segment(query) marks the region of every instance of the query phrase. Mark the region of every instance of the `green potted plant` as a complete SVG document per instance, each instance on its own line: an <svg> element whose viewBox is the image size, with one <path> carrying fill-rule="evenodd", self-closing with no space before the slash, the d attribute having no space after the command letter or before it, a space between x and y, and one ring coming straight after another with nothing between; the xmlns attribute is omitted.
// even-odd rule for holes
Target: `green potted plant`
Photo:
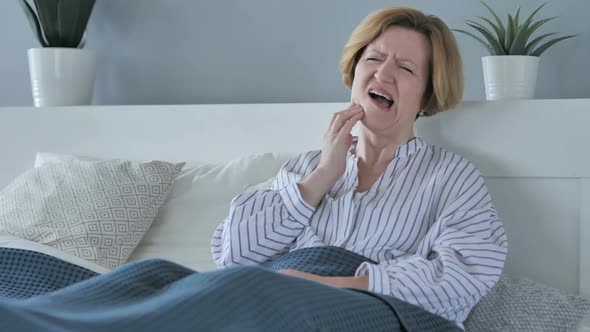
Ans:
<svg viewBox="0 0 590 332"><path fill-rule="evenodd" d="M466 24L475 30L479 35L460 29L452 29L455 31L470 36L482 44L490 52L490 56L482 57L484 80L487 100L510 99L529 99L534 97L539 58L547 49L559 42L576 36L572 35L550 38L556 33L544 33L532 39L533 34L542 26L558 17L552 17L534 21L534 16L545 6L547 2L536 8L525 20L521 21L520 8L517 9L514 15L508 14L507 21L503 22L486 2L480 1L492 15L492 19L480 16L481 22L466 19Z"/></svg>
<svg viewBox="0 0 590 332"><path fill-rule="evenodd" d="M84 38L88 21L96 0L18 0L42 48L32 48L28 50L28 58L34 105L38 107L53 106L86 105L91 103L96 73L96 52L89 50L83 49L85 42Z"/></svg>

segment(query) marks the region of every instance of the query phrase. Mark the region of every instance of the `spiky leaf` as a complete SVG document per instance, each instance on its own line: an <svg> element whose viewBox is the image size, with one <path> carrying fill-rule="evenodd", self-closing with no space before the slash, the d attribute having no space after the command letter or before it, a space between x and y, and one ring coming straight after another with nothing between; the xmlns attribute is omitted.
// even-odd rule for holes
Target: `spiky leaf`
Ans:
<svg viewBox="0 0 590 332"><path fill-rule="evenodd" d="M72 48L81 47L84 45L81 41L86 29L89 18L96 0L33 0L36 13L26 0L19 0L32 26L37 33L40 43L45 47L68 47Z"/></svg>
<svg viewBox="0 0 590 332"><path fill-rule="evenodd" d="M528 32L529 28L529 23L531 23L527 21L520 27L519 27L517 32L516 32L514 40L508 54L513 55L526 55L526 44L528 40L529 36Z"/></svg>
<svg viewBox="0 0 590 332"><path fill-rule="evenodd" d="M576 36L577 35L568 35L570 36L565 36L557 38L554 39L547 42L536 49L530 54L533 56L539 56L544 52L550 47L559 42Z"/></svg>
<svg viewBox="0 0 590 332"><path fill-rule="evenodd" d="M49 45L53 47L62 47L62 41L60 38L60 34L58 26L59 18L58 8L59 0L35 0L35 5L43 31Z"/></svg>
<svg viewBox="0 0 590 332"><path fill-rule="evenodd" d="M553 17L541 20L537 22L533 23L529 29L529 35L531 35L539 28L546 23L558 17L556 16L554 17Z"/></svg>
<svg viewBox="0 0 590 332"><path fill-rule="evenodd" d="M490 20L484 17L480 16L477 17L487 22L492 28L493 28L496 33L497 40L498 40L500 45L503 45L504 43L504 36L505 32L502 31L499 26L495 24Z"/></svg>
<svg viewBox="0 0 590 332"><path fill-rule="evenodd" d="M479 1L485 6L495 19L498 26L503 37L506 33L506 30L503 24L503 23L497 15L486 3L481 0Z"/></svg>
<svg viewBox="0 0 590 332"><path fill-rule="evenodd" d="M512 45L514 37L514 20L512 16L513 15L508 14L508 19L507 30L505 39L504 48L507 52L509 51Z"/></svg>
<svg viewBox="0 0 590 332"><path fill-rule="evenodd" d="M59 0L58 11L59 15L58 28L60 32L60 35L66 47L78 47L80 44L95 2L94 0Z"/></svg>
<svg viewBox="0 0 590 332"><path fill-rule="evenodd" d="M555 35L555 33L548 33L538 37L533 40L528 44L527 45L525 50L525 54L531 54L533 49L537 46L536 45L544 39L550 36Z"/></svg>
<svg viewBox="0 0 590 332"><path fill-rule="evenodd" d="M24 11L28 21L31 27L36 34L36 36L40 44L44 47L48 47L48 45L44 38L42 30L39 21L38 17L29 4L27 0L19 0L19 4L20 4Z"/></svg>
<svg viewBox="0 0 590 332"><path fill-rule="evenodd" d="M527 19L527 21L531 21L531 23L533 18L536 14L536 13L540 11L548 2L546 2L544 3L533 11L529 16Z"/></svg>
<svg viewBox="0 0 590 332"><path fill-rule="evenodd" d="M512 30L516 32L518 30L519 24L520 12L521 8L519 7L518 7L514 17L513 23L514 25Z"/></svg>
<svg viewBox="0 0 590 332"><path fill-rule="evenodd" d="M482 44L489 52L489 53L493 55L495 52L493 48L481 38L467 31L459 29L452 29L452 31L460 32L473 38Z"/></svg>
<svg viewBox="0 0 590 332"><path fill-rule="evenodd" d="M488 42L490 46L494 51L493 55L505 55L506 53L502 47L494 37L492 33L480 24L479 23L470 21L471 22L467 22L467 24L481 33Z"/></svg>

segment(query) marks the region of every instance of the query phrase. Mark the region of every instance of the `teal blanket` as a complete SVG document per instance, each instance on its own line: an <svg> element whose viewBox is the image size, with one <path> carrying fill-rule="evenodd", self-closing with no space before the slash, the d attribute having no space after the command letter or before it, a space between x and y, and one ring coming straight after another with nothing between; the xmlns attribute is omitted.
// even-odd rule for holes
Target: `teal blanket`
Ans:
<svg viewBox="0 0 590 332"><path fill-rule="evenodd" d="M148 260L130 263L102 276L80 267L43 254L24 250L0 248L0 331L232 331L461 331L455 324L395 298L364 291L337 288L274 272L284 267L322 275L350 276L366 258L337 247L318 247L300 250L287 254L265 266L228 268L222 270L200 273L164 260Z"/></svg>

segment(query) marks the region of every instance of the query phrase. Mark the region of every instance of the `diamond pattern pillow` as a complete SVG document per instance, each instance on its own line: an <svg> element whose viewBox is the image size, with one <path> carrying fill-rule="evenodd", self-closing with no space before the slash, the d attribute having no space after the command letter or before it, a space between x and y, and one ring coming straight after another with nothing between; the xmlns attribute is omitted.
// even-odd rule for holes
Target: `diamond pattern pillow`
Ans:
<svg viewBox="0 0 590 332"><path fill-rule="evenodd" d="M112 270L125 262L151 225L160 207L164 203L172 183L184 165L158 161L144 163L120 160L110 160L93 162L72 160L68 162L47 164L39 168L29 170L18 177L0 193L0 231L4 231L25 239L48 245L93 262Z"/></svg>

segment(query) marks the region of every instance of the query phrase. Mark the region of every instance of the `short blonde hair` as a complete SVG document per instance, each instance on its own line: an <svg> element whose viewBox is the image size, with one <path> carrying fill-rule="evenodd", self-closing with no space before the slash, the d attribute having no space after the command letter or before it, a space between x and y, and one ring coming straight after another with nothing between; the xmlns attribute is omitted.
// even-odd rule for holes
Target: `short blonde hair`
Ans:
<svg viewBox="0 0 590 332"><path fill-rule="evenodd" d="M405 7L393 7L380 10L367 17L360 25L356 27L345 46L340 63L340 67L344 82L348 88L352 88L355 68L366 46L380 36L388 27L395 26L405 27L424 34L430 43L431 53L429 67L429 77L423 100L423 110L425 115L432 115L453 108L461 101L463 94L463 66L456 40L446 24L436 16L426 15L420 11Z"/></svg>

